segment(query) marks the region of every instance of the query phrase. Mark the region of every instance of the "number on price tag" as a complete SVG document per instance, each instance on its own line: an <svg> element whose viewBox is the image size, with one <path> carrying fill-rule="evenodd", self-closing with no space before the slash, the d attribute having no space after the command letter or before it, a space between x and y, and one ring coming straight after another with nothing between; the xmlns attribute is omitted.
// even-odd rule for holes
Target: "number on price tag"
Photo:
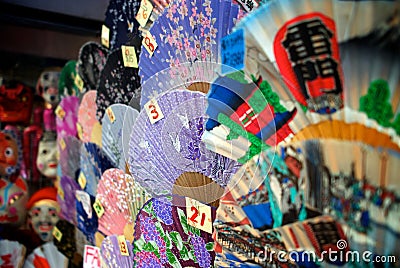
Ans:
<svg viewBox="0 0 400 268"><path fill-rule="evenodd" d="M151 123L153 124L164 118L164 116L156 100L154 99L153 99L146 103L145 107L146 111Z"/></svg>
<svg viewBox="0 0 400 268"><path fill-rule="evenodd" d="M153 36L152 36L150 32L146 32L148 33L146 35L142 42L142 44L146 49L149 52L150 56L151 57L158 46L156 41Z"/></svg>
<svg viewBox="0 0 400 268"><path fill-rule="evenodd" d="M141 3L138 13L136 16L136 19L139 23L141 27L145 27L153 9L153 6L150 1L146 0L142 0Z"/></svg>
<svg viewBox="0 0 400 268"><path fill-rule="evenodd" d="M109 44L110 31L108 27L104 25L102 25L101 40L102 45L103 45L108 48L109 48L110 42Z"/></svg>
<svg viewBox="0 0 400 268"><path fill-rule="evenodd" d="M78 88L81 93L82 91L84 86L84 82L83 81L79 75L78 73L77 75L76 73L74 82L75 84Z"/></svg>
<svg viewBox="0 0 400 268"><path fill-rule="evenodd" d="M198 229L202 230L206 232L211 233L213 232L212 227L213 220L212 222L212 220L211 207L207 205L203 204L196 200L186 197L186 212L188 224L193 226Z"/></svg>
<svg viewBox="0 0 400 268"><path fill-rule="evenodd" d="M58 240L56 241L61 241L62 237L62 234L60 230L55 226L54 226L52 234L53 234L53 236Z"/></svg>
<svg viewBox="0 0 400 268"><path fill-rule="evenodd" d="M109 107L106 109L106 113L111 123L114 123L116 119L112 109L113 108Z"/></svg>
<svg viewBox="0 0 400 268"><path fill-rule="evenodd" d="M57 116L58 117L61 119L64 119L66 113L65 112L61 106L57 106L56 111L55 109L55 113Z"/></svg>
<svg viewBox="0 0 400 268"><path fill-rule="evenodd" d="M136 54L135 48L131 46L121 46L123 59L125 68L126 67L129 67L138 68L138 64Z"/></svg>
<svg viewBox="0 0 400 268"><path fill-rule="evenodd" d="M128 246L127 245L126 240L124 236L125 235L119 235L118 237L118 241L120 249L121 255L125 256L129 256Z"/></svg>
<svg viewBox="0 0 400 268"><path fill-rule="evenodd" d="M82 190L83 189L84 189L86 185L87 181L85 176L83 172L80 172L80 174L78 178L78 182Z"/></svg>
<svg viewBox="0 0 400 268"><path fill-rule="evenodd" d="M103 207L101 203L98 199L96 199L93 205L93 207L98 217L98 218L102 218L101 217L104 213L105 212Z"/></svg>
<svg viewBox="0 0 400 268"><path fill-rule="evenodd" d="M251 11L259 6L260 5L256 2L258 1L252 0L240 0L238 1L247 12L251 12Z"/></svg>
<svg viewBox="0 0 400 268"><path fill-rule="evenodd" d="M101 268L101 261L100 250L98 247L87 245L85 245L84 251L83 264L83 268Z"/></svg>

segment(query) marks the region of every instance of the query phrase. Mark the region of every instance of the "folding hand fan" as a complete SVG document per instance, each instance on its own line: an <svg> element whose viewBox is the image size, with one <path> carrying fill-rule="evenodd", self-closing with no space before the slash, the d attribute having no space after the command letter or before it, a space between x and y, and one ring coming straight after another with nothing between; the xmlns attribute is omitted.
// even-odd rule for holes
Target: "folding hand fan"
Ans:
<svg viewBox="0 0 400 268"><path fill-rule="evenodd" d="M135 226L135 238L133 245L135 267L198 267L207 268L212 266L214 262L213 241L210 233L199 229L191 225L191 219L195 216L187 213L186 206L186 202L184 197L173 195L150 199L144 206L138 214ZM209 206L203 205L206 209L201 215L197 215L199 223L202 217L206 217L205 221L212 222L215 217L215 209Z"/></svg>
<svg viewBox="0 0 400 268"><path fill-rule="evenodd" d="M78 229L85 235L90 244L94 245L95 241L95 234L98 229L98 218L96 213L93 209L93 205L95 201L95 197L83 191L75 191L76 198L77 224Z"/></svg>
<svg viewBox="0 0 400 268"><path fill-rule="evenodd" d="M61 168L61 175L66 176L72 179L77 180L79 175L78 172L80 169L80 156L82 144L80 140L75 137L71 136L66 136L68 137L58 139L59 156L60 156L58 164Z"/></svg>
<svg viewBox="0 0 400 268"><path fill-rule="evenodd" d="M102 119L102 148L105 153L115 165L120 169L125 170L126 166L126 159L128 159L129 142L129 138L134 124L139 113L138 111L129 106L122 104L113 104L107 108L104 115Z"/></svg>
<svg viewBox="0 0 400 268"><path fill-rule="evenodd" d="M76 200L75 191L80 190L78 183L73 179L67 176L62 176L60 179L58 189L57 201L60 206L60 218L61 218L73 224L76 224Z"/></svg>
<svg viewBox="0 0 400 268"><path fill-rule="evenodd" d="M111 268L116 267L114 268L123 267L134 267L133 254L133 245L122 236L112 235L107 237L103 241L101 245L100 254L101 252L102 261L106 266ZM127 247L125 248L121 247L121 244ZM123 243L120 242L122 239Z"/></svg>
<svg viewBox="0 0 400 268"><path fill-rule="evenodd" d="M108 51L99 44L95 42L87 42L80 48L79 55L78 64L77 62L78 73L80 77L84 83L84 88L81 90L84 92L88 90L92 90L97 89L100 74L106 62Z"/></svg>
<svg viewBox="0 0 400 268"><path fill-rule="evenodd" d="M205 203L209 203L219 199L222 193L222 189L241 165L235 161L229 159L207 149L201 139L204 129L204 125L206 118L204 114L206 102L205 96L201 93L178 90L165 93L151 103L147 114L147 108L140 113L133 128L130 141L129 160L130 172L139 183L152 195L168 194L172 192L194 198ZM151 122L157 118L158 122Z"/></svg>
<svg viewBox="0 0 400 268"><path fill-rule="evenodd" d="M92 138L92 133L94 128L96 124L100 124L96 117L96 111L97 107L96 102L97 91L93 90L89 90L91 91L86 92L83 97L80 104L78 112L78 132L80 139L84 142L90 142ZM79 132L81 128L81 134Z"/></svg>
<svg viewBox="0 0 400 268"><path fill-rule="evenodd" d="M75 60L71 60L66 63L61 71L59 80L58 91L61 101L63 97L70 96L78 96L80 95L80 91L78 85L76 85L77 66L77 62Z"/></svg>
<svg viewBox="0 0 400 268"><path fill-rule="evenodd" d="M172 89L192 86L192 90L207 91L208 87L196 82L211 82L217 77L213 64L220 62L219 40L229 33L238 18L239 6L227 0L205 1L195 1L173 1L163 12L154 23L149 32L153 38L145 37L139 62L141 67L139 73L142 79L142 93L141 106L161 92Z"/></svg>
<svg viewBox="0 0 400 268"><path fill-rule="evenodd" d="M13 267L18 268L22 267L23 264L25 259L26 250L25 246L15 241L6 240L4 239L5 240L0 240L0 267Z"/></svg>
<svg viewBox="0 0 400 268"><path fill-rule="evenodd" d="M109 28L110 32L109 41L109 49L112 50L119 48L127 43L132 35L138 35L138 29L139 25L135 18L140 6L141 1L137 0L130 0L126 1L118 0L111 0L105 14L105 25Z"/></svg>
<svg viewBox="0 0 400 268"><path fill-rule="evenodd" d="M24 267L29 268L48 268L63 267L67 268L69 262L67 258L61 253L58 250L52 242L48 242L35 249L27 258L25 262Z"/></svg>
<svg viewBox="0 0 400 268"><path fill-rule="evenodd" d="M114 166L107 156L104 153L100 147L93 143L85 143L81 146L80 161L81 172L80 175L82 184L81 185L87 193L88 193L92 196L96 195L97 186L102 174L108 169L114 167Z"/></svg>
<svg viewBox="0 0 400 268"><path fill-rule="evenodd" d="M97 113L96 115L99 121L102 119L107 107L115 103L129 104L130 100L133 98L140 98L140 80L137 68L125 67L122 54L122 49L118 48L109 54L105 65L100 75L100 81L99 83L96 101L97 107Z"/></svg>
<svg viewBox="0 0 400 268"><path fill-rule="evenodd" d="M57 135L58 138L63 138L67 136L72 136L77 137L77 129L78 115L79 103L80 101L78 97L74 96L66 96L61 99L61 101L55 111L56 115L56 119Z"/></svg>
<svg viewBox="0 0 400 268"><path fill-rule="evenodd" d="M99 219L99 230L106 235L123 235L125 228L130 228L127 225L133 226L138 211L142 206L150 197L142 187L136 183L134 179L123 171L118 169L109 169L104 172L98 185L96 198L101 204L104 209L104 213ZM126 235L129 237L130 233Z"/></svg>

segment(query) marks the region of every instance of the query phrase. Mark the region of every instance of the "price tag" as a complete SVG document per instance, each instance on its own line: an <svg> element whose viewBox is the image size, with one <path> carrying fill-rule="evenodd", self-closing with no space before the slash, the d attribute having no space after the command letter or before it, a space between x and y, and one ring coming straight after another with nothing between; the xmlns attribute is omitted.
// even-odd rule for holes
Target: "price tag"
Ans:
<svg viewBox="0 0 400 268"><path fill-rule="evenodd" d="M238 1L241 5L247 12L251 12L251 11L259 6L260 5L256 2L258 1L252 0L238 0Z"/></svg>
<svg viewBox="0 0 400 268"><path fill-rule="evenodd" d="M221 58L222 64L221 72L224 74L229 73L233 71L231 68L238 70L242 70L245 65L245 53L246 49L245 45L244 32L242 28L228 35L221 39Z"/></svg>
<svg viewBox="0 0 400 268"><path fill-rule="evenodd" d="M141 27L145 27L153 9L153 6L150 1L146 0L142 0L141 3L138 13L136 16L136 19L139 23Z"/></svg>
<svg viewBox="0 0 400 268"><path fill-rule="evenodd" d="M105 211L100 201L101 200L96 199L93 205L93 207L99 219L103 215Z"/></svg>
<svg viewBox="0 0 400 268"><path fill-rule="evenodd" d="M109 107L106 109L106 113L111 123L114 123L116 119L112 109L113 108Z"/></svg>
<svg viewBox="0 0 400 268"><path fill-rule="evenodd" d="M118 237L118 241L121 254L121 255L125 256L129 256L128 246L127 245L126 240L124 236L125 235L119 235Z"/></svg>
<svg viewBox="0 0 400 268"><path fill-rule="evenodd" d="M98 247L87 245L86 244L84 249L83 264L83 268L101 268L101 261L100 250Z"/></svg>
<svg viewBox="0 0 400 268"><path fill-rule="evenodd" d="M62 237L62 234L60 230L55 226L54 226L52 234L53 234L53 236L58 240L56 241L61 241Z"/></svg>
<svg viewBox="0 0 400 268"><path fill-rule="evenodd" d="M82 190L83 189L84 189L86 185L87 181L85 176L83 172L80 172L80 174L78 178L78 182Z"/></svg>
<svg viewBox="0 0 400 268"><path fill-rule="evenodd" d="M65 150L66 146L65 140L61 137L60 141L59 142L60 146L63 151Z"/></svg>
<svg viewBox="0 0 400 268"><path fill-rule="evenodd" d="M65 112L61 106L57 106L56 110L55 111L55 115L56 113L57 117L63 120L65 116L66 113Z"/></svg>
<svg viewBox="0 0 400 268"><path fill-rule="evenodd" d="M109 44L110 31L108 27L104 25L102 25L101 40L102 45L103 45L108 48L109 48L110 42Z"/></svg>
<svg viewBox="0 0 400 268"><path fill-rule="evenodd" d="M145 108L148 116L150 120L151 124L153 124L164 118L164 116L156 100L154 99L153 99L149 101L149 102L145 104Z"/></svg>
<svg viewBox="0 0 400 268"><path fill-rule="evenodd" d="M76 124L78 135L78 136L82 141L83 139L83 129L80 123L78 121Z"/></svg>
<svg viewBox="0 0 400 268"><path fill-rule="evenodd" d="M186 212L188 224L191 225L196 228L202 230L211 234L213 233L212 224L213 223L211 211L211 207L207 205L203 204L196 200L186 197Z"/></svg>
<svg viewBox="0 0 400 268"><path fill-rule="evenodd" d="M59 186L57 189L58 197L59 195L61 199L62 198L63 201L65 197L63 189Z"/></svg>
<svg viewBox="0 0 400 268"><path fill-rule="evenodd" d="M142 41L142 44L146 49L149 52L150 56L151 57L158 46L156 41L153 36L152 36L150 32L147 32L146 36L145 37Z"/></svg>
<svg viewBox="0 0 400 268"><path fill-rule="evenodd" d="M84 86L84 82L83 81L79 75L78 73L77 75L76 73L74 82L75 84L78 88L81 93L82 91Z"/></svg>
<svg viewBox="0 0 400 268"><path fill-rule="evenodd" d="M123 46L125 45L121 46L123 59L125 68L126 67L129 67L138 68L138 64L136 54L135 48L131 46Z"/></svg>

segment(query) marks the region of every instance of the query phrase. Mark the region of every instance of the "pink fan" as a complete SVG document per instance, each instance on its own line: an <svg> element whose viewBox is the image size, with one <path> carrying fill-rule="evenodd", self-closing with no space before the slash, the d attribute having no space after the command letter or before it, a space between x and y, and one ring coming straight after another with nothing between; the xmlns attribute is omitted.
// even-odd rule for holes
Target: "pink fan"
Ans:
<svg viewBox="0 0 400 268"><path fill-rule="evenodd" d="M95 125L99 123L96 117L96 112L97 108L96 101L97 91L93 90L89 90L91 91L86 92L83 97L80 104L78 112L78 127L82 129L82 135L79 135L81 140L84 142L90 142L92 138L92 132ZM78 135L80 131L78 128L78 130Z"/></svg>
<svg viewBox="0 0 400 268"><path fill-rule="evenodd" d="M73 96L63 97L59 105L56 109L56 115L57 137L59 138L67 136L77 136L77 125L78 117L79 101L79 97Z"/></svg>

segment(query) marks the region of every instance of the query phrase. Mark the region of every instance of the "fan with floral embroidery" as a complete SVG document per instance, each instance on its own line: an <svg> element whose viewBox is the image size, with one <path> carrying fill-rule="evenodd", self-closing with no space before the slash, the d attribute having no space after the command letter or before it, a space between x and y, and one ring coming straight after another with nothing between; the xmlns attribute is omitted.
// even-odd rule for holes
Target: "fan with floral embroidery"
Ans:
<svg viewBox="0 0 400 268"><path fill-rule="evenodd" d="M96 102L97 90L90 90L84 94L79 106L78 115L78 123L77 125L79 137L83 142L90 142L93 140L93 136L98 128L102 128L100 124L96 117L96 113L97 107Z"/></svg>
<svg viewBox="0 0 400 268"><path fill-rule="evenodd" d="M126 267L134 267L134 262L132 257L133 253L133 248L132 244L123 237L122 238L125 243L126 247L126 251L122 253L121 249L120 244L121 237L114 235L110 235L104 239L101 245L100 252L102 261L106 266L111 268Z"/></svg>

